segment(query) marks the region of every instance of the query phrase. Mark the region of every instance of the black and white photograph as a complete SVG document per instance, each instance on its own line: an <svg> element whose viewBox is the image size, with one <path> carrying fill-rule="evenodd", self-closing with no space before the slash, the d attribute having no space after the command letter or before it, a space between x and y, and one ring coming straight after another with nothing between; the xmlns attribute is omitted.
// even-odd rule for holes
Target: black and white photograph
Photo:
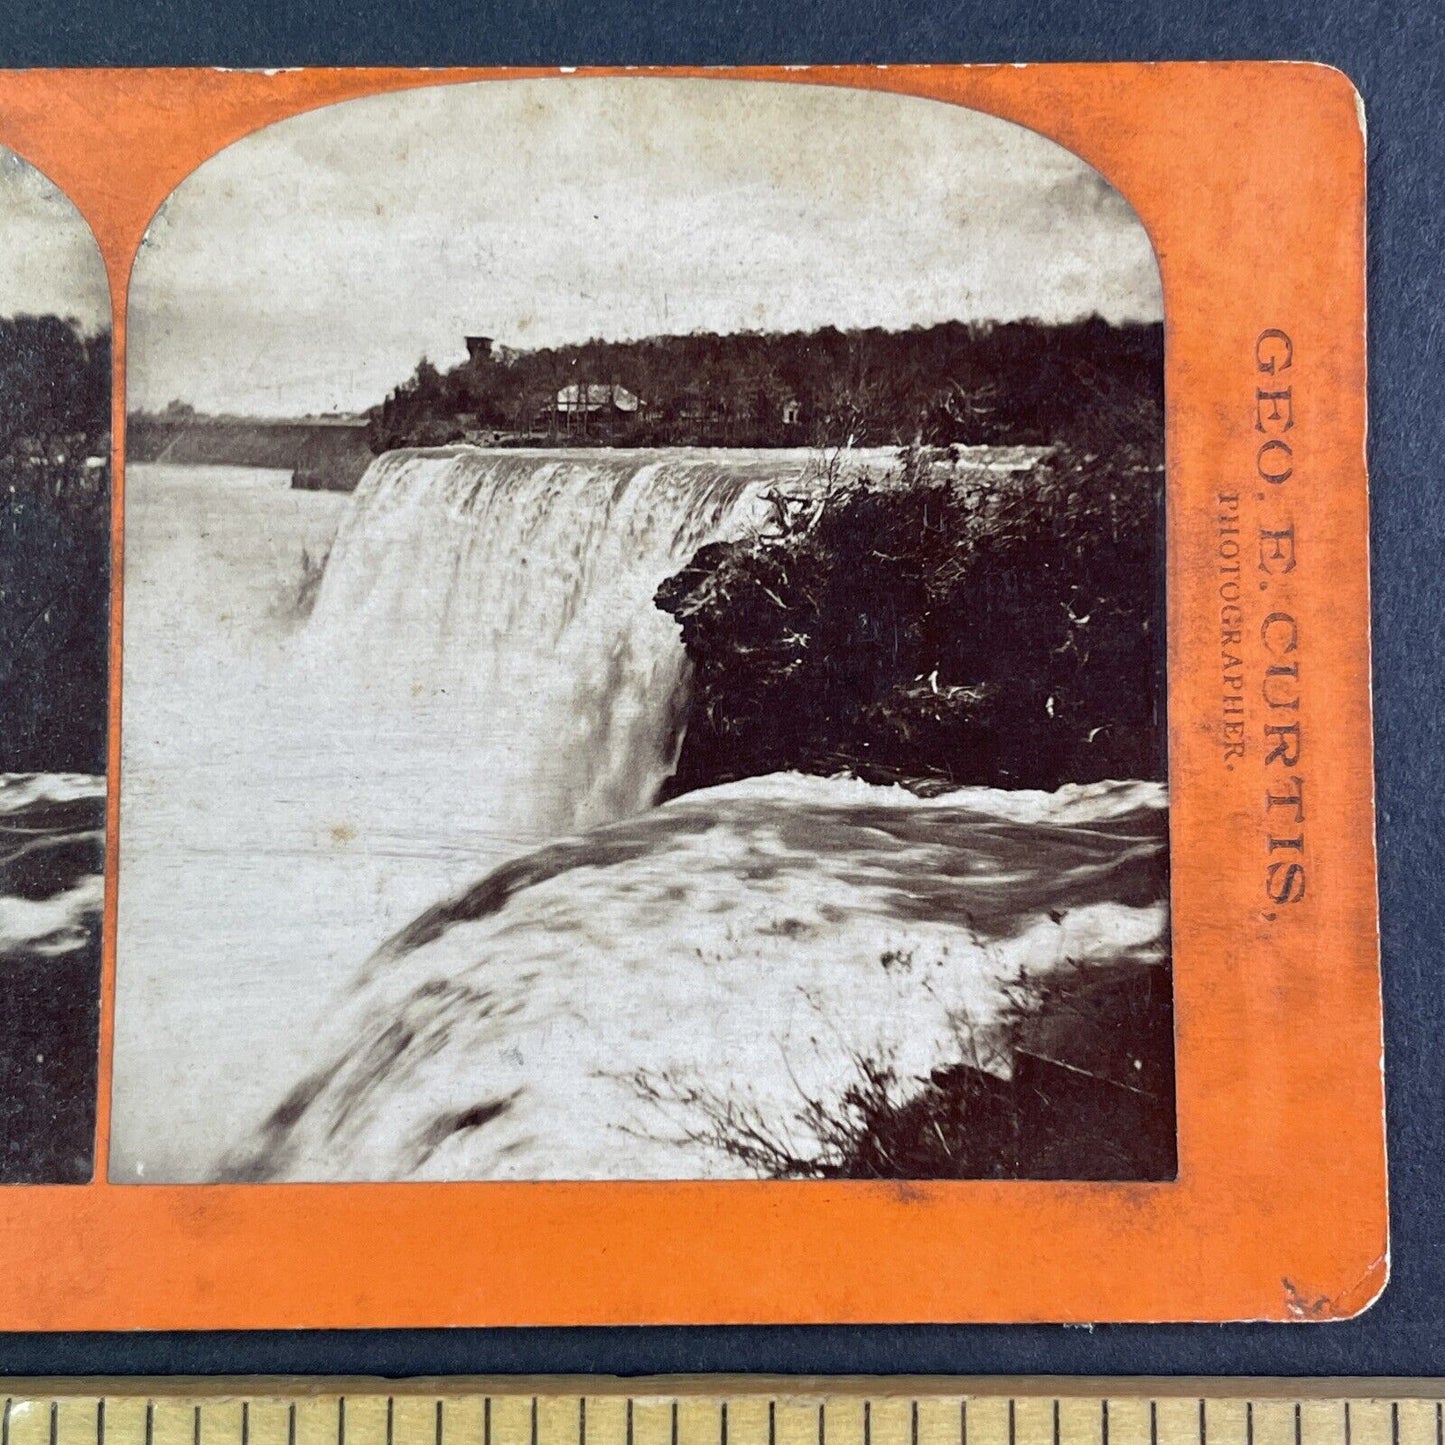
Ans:
<svg viewBox="0 0 1445 1445"><path fill-rule="evenodd" d="M105 266L91 231L68 198L22 157L0 147L0 788L0 1184L83 1183L91 1179L96 1113L105 825L110 550L111 310Z"/></svg>
<svg viewBox="0 0 1445 1445"><path fill-rule="evenodd" d="M450 83L334 104L260 129L207 160L170 194L143 238L129 290L114 1058L109 1169L115 1183L312 1181L1172 1179L1176 1173L1165 650L1163 293L1155 250L1128 200L1087 162L1038 132L955 104L830 86L636 75ZM73 504L107 495L105 409L59 422L13 422L6 392L0 468ZM21 749L0 786L65 823L103 759L104 710L74 750ZM99 386L106 294L12 296L0 273L0 312L61 314L86 384ZM21 932L57 899L0 902L0 945ZM41 847L5 812L7 870ZM62 923L23 946L55 963ZM6 630L12 653L41 634Z"/></svg>

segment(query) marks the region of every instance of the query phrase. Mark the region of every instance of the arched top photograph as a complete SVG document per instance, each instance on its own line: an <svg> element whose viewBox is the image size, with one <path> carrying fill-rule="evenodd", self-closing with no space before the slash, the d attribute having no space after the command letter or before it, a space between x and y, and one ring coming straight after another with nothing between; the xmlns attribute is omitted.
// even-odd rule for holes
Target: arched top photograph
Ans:
<svg viewBox="0 0 1445 1445"><path fill-rule="evenodd" d="M572 1179L1171 1179L1176 1171L1164 655L1164 331L1158 258L1131 204L1084 160L1034 130L958 105L832 86L623 75L448 84L343 102L268 126L223 149L179 185L152 219L129 292L121 870L110 1175L115 1182Z"/></svg>

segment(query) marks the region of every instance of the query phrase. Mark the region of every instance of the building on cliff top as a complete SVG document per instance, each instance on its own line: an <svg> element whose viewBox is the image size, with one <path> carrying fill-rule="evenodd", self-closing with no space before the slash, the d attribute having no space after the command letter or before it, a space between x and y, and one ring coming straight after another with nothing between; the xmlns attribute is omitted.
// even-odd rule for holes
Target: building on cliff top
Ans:
<svg viewBox="0 0 1445 1445"><path fill-rule="evenodd" d="M560 388L556 394L550 425L565 435L596 436L610 438L635 426L645 410L645 403L628 389L614 383L574 383Z"/></svg>

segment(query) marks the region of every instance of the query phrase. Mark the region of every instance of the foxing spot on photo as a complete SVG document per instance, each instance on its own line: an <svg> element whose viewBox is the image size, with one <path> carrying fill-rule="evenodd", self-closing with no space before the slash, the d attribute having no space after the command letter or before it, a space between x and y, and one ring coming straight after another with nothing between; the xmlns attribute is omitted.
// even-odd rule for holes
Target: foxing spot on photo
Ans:
<svg viewBox="0 0 1445 1445"><path fill-rule="evenodd" d="M838 88L635 76L446 85L343 103L270 126L213 157L173 192L145 237L130 289L120 865L111 1176L118 1181L1172 1178L1175 1164L1164 654L1162 291L1150 240L1127 201L1084 161L1037 133L958 106Z"/></svg>

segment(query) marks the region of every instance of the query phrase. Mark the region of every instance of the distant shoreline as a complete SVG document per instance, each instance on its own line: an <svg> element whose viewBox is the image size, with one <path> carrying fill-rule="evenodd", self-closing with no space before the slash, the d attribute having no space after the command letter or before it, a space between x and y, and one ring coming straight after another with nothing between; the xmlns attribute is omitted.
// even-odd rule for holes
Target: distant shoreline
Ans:
<svg viewBox="0 0 1445 1445"><path fill-rule="evenodd" d="M127 460L141 464L253 467L292 473L291 487L300 490L353 492L375 457L367 441L367 419L331 417L288 419L194 416L161 418L148 414L132 416L127 423ZM822 448L791 445L738 448L609 445L600 439L555 440L521 435L462 440L449 445L511 451L749 451L789 458L817 456ZM1052 447L982 445L929 449L984 471L1031 471ZM895 460L898 447L848 448L851 456Z"/></svg>
<svg viewBox="0 0 1445 1445"><path fill-rule="evenodd" d="M226 465L259 467L292 472L292 486L305 490L352 491L373 459L364 418L264 419L192 416L170 418L136 414L127 422L126 455L131 462L185 465Z"/></svg>

